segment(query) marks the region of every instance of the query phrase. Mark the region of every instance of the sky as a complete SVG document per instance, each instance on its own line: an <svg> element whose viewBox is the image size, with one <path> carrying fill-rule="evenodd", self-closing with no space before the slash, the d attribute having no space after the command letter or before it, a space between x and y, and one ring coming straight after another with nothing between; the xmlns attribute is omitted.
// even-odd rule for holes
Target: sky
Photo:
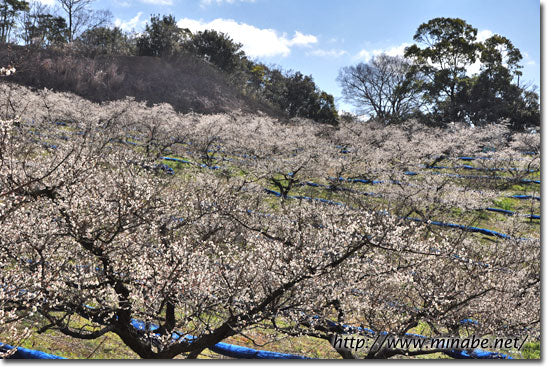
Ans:
<svg viewBox="0 0 560 369"><path fill-rule="evenodd" d="M366 61L383 52L393 55L402 54L405 47L413 43L413 36L419 25L437 17L460 17L479 30L479 38L484 39L496 33L509 38L524 56L522 81L540 88L540 16L541 6L539 0L300 0L98 0L93 3L95 9L109 9L114 16L114 24L126 30L142 31L151 14L174 15L180 26L196 31L207 29L214 29L229 34L234 40L243 44L243 49L251 59L310 75L321 89L333 95L339 109L350 111L354 110L341 100L341 89L336 81L340 68ZM40 0L45 3L56 3L56 0Z"/></svg>

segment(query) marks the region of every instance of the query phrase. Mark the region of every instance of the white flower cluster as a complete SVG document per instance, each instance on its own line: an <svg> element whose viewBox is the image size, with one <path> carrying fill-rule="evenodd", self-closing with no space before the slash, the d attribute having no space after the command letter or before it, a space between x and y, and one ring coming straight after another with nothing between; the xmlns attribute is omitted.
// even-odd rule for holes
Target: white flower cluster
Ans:
<svg viewBox="0 0 560 369"><path fill-rule="evenodd" d="M8 76L12 75L16 73L16 71L15 67L10 67L10 66L8 67L0 67L0 76Z"/></svg>

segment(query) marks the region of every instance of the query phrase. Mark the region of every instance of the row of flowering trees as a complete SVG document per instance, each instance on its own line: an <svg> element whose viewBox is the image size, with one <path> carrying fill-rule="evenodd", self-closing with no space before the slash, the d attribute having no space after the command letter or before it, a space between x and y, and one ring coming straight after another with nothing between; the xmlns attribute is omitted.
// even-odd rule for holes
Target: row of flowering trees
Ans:
<svg viewBox="0 0 560 369"><path fill-rule="evenodd" d="M405 219L412 213L425 219L444 215L449 208L460 208L466 221L475 222L477 210L501 191L489 180L475 189L472 180L459 181L446 176L407 177L401 173L444 154L450 158L468 151L479 155L484 145L493 145L495 165L534 168L539 143L531 135L519 134L506 139L502 127L478 131L467 141L463 127L427 133L416 125L394 130L350 124L326 132L304 120L282 125L265 116L236 114L207 116L177 114L167 105L148 107L128 99L98 106L69 94L36 91L3 83L1 87L0 178L0 272L2 327L19 327L22 320L34 322L35 331L57 330L75 339L95 339L111 332L141 358L171 358L181 355L192 358L221 341L264 327L275 338L290 336L330 339L348 324L401 335L423 325L430 335L526 335L538 340L540 327L540 250L538 230L516 216L498 223L511 235L511 239L486 239ZM289 199L311 180L338 189L343 207L313 201ZM343 358L387 358L397 355L421 355L428 351L383 348L365 353L339 352ZM339 178L381 178L376 197L364 197L356 186ZM161 165L163 156L199 164L174 166L174 176ZM477 321L467 332L458 323L466 318ZM7 334L13 344L25 333L16 329ZM264 189L281 189L281 198L271 197ZM135 322L142 321L154 329L139 329Z"/></svg>

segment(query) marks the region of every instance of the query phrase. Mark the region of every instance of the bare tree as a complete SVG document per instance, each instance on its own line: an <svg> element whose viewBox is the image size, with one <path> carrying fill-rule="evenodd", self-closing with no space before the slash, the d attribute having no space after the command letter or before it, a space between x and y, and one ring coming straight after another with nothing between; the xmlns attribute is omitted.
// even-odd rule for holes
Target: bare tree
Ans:
<svg viewBox="0 0 560 369"><path fill-rule="evenodd" d="M29 3L29 9L23 13L20 19L21 37L26 45L32 44L35 31L38 27L39 19L39 15L48 13L48 5L44 4L39 1L33 1Z"/></svg>
<svg viewBox="0 0 560 369"><path fill-rule="evenodd" d="M93 28L101 26L107 23L111 19L111 14L108 10L102 11L93 11L90 6L96 0L57 0L67 17L68 21L68 39L71 43L80 33L85 27Z"/></svg>
<svg viewBox="0 0 560 369"><path fill-rule="evenodd" d="M403 57L382 54L371 59L370 63L361 63L355 66L344 67L339 73L338 81L341 86L344 99L359 108L361 114L368 114L382 122L386 123L405 120L414 112L418 104L418 95L414 88L414 81L409 75L412 66Z"/></svg>

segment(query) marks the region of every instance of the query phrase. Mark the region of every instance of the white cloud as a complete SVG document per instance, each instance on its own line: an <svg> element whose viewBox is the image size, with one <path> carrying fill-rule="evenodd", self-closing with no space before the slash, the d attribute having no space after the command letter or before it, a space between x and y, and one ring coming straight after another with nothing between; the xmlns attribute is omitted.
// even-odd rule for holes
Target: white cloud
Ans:
<svg viewBox="0 0 560 369"><path fill-rule="evenodd" d="M148 4L159 5L163 5L168 6L173 5L173 0L139 0L142 2Z"/></svg>
<svg viewBox="0 0 560 369"><path fill-rule="evenodd" d="M132 6L132 3L129 1L125 0L119 1L121 0L113 0L113 4L114 3L118 6L123 7L127 7L127 8Z"/></svg>
<svg viewBox="0 0 560 369"><path fill-rule="evenodd" d="M475 63L470 65L466 67L466 72L467 76L471 77L476 74L480 73L482 66L482 64L478 59ZM485 41L494 35L495 34L491 30L485 29L478 32L477 35L476 41L479 42L483 42Z"/></svg>
<svg viewBox="0 0 560 369"><path fill-rule="evenodd" d="M482 63L478 60L476 62L466 67L466 73L468 76L472 76L480 72L482 67Z"/></svg>
<svg viewBox="0 0 560 369"><path fill-rule="evenodd" d="M403 43L397 46L391 46L386 48L369 50L363 49L355 56L356 59L360 59L365 62L370 61L372 57L377 56L384 54L391 56L404 56L405 48L413 44L407 43Z"/></svg>
<svg viewBox="0 0 560 369"><path fill-rule="evenodd" d="M490 30L483 30L478 32L476 41L478 42L482 42L494 35L494 33Z"/></svg>
<svg viewBox="0 0 560 369"><path fill-rule="evenodd" d="M116 27L120 27L123 31L127 32L129 31L136 30L138 31L137 27L146 23L147 22L146 20L142 21L140 21L140 17L141 17L143 13L138 11L137 15L128 21L124 21L118 18L114 22Z"/></svg>
<svg viewBox="0 0 560 369"><path fill-rule="evenodd" d="M527 66L532 66L536 65L536 63L527 52L523 52L522 54L525 61L524 65L525 64Z"/></svg>
<svg viewBox="0 0 560 369"><path fill-rule="evenodd" d="M205 6L215 4L220 5L224 3L232 4L238 2L248 2L253 3L257 0L201 0L201 6Z"/></svg>
<svg viewBox="0 0 560 369"><path fill-rule="evenodd" d="M187 18L183 18L177 22L180 27L187 28L193 32L203 31L211 29L228 34L234 40L243 44L243 49L248 56L253 57L268 57L280 55L285 57L290 54L292 47L305 47L318 42L317 38L312 35L307 35L297 31L291 39L286 33L280 34L275 29L263 29L244 23L239 23L233 20L220 18L207 22Z"/></svg>
<svg viewBox="0 0 560 369"><path fill-rule="evenodd" d="M343 43L346 41L344 40L346 39L342 38L333 37L328 40L329 43Z"/></svg>
<svg viewBox="0 0 560 369"><path fill-rule="evenodd" d="M51 6L55 4L56 2L56 0L39 0L40 3Z"/></svg>
<svg viewBox="0 0 560 369"><path fill-rule="evenodd" d="M347 50L337 49L331 49L327 50L321 49L314 49L314 50L307 52L306 55L316 56L320 57L324 57L337 58L343 56L347 54Z"/></svg>
<svg viewBox="0 0 560 369"><path fill-rule="evenodd" d="M287 45L292 46L308 46L311 44L317 43L317 39L315 36L311 35L306 35L296 30L295 35L292 39L287 42Z"/></svg>

